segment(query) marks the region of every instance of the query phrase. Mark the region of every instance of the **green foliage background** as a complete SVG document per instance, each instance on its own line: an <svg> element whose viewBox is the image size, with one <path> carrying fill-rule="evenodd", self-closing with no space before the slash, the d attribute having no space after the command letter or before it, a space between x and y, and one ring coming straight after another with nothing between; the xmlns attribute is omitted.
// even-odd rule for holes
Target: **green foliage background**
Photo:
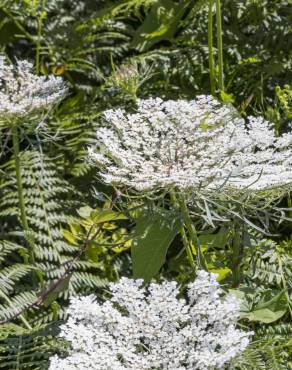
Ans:
<svg viewBox="0 0 292 370"><path fill-rule="evenodd" d="M47 117L34 125L23 124L21 131L21 157L25 203L30 227L30 235L25 235L20 223L10 127L0 122L0 318L0 369L46 369L49 354L66 347L51 333L58 330L58 321L63 319L69 294L94 292L102 297L107 283L121 276L132 275L131 248L135 275L150 278L159 271L164 276L177 279L183 284L193 277L193 271L186 261L185 253L179 253L181 242L176 231L179 227L178 216L168 211L161 213L162 201L123 199L99 182L96 169L91 168L85 149L92 143L102 110L117 106L132 107L133 97L193 98L196 94L210 94L208 54L208 0L79 0L0 0L0 52L14 62L18 59L29 59L36 64L36 73L45 75L51 73L62 76L70 88L70 95ZM224 94L216 88L216 95L223 101L231 101L244 117L249 114L262 115L274 122L276 132L281 133L291 129L291 68L292 39L291 35L292 9L290 0L221 0L225 88ZM240 325L255 331L254 342L234 366L238 369L291 369L292 266L291 221L282 218L281 222L274 220L272 215L258 211L251 226L244 231L242 269L239 288L235 289L244 301ZM226 209L233 209L231 204L221 204L219 210L210 208L198 225L201 243L208 255L208 262L228 289L232 287L234 227L235 219L226 215ZM60 277L72 261L70 275L59 288L39 305L33 305L50 284ZM216 42L216 24L214 16L214 46L216 87L219 77ZM119 72L132 67L137 73L134 79L121 79ZM260 234L263 224L259 220L268 219L269 236ZM35 262L29 261L28 246L33 241ZM151 262L146 273L139 267L146 257ZM291 205L290 197L282 196L280 207ZM136 255L137 243L143 244L143 259ZM87 248L80 258L74 259L86 241ZM97 236L88 243L88 234ZM147 236L139 242L140 234ZM114 197L115 206L109 209Z"/></svg>

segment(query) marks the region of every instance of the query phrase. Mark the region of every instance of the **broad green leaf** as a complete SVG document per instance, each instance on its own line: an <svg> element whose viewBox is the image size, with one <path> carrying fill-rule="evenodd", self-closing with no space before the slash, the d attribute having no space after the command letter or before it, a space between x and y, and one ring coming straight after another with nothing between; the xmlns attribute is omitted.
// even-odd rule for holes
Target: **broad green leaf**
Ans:
<svg viewBox="0 0 292 370"><path fill-rule="evenodd" d="M99 261L99 256L104 253L105 248L100 245L96 245L93 241L87 248L85 252L85 254L88 260L92 261L96 263L100 262Z"/></svg>
<svg viewBox="0 0 292 370"><path fill-rule="evenodd" d="M231 94L227 94L226 92L222 91L220 91L220 96L223 103L232 102L230 103L235 103L235 100L233 95Z"/></svg>
<svg viewBox="0 0 292 370"><path fill-rule="evenodd" d="M133 272L134 278L141 278L148 282L151 278L157 274L165 261L167 251L169 246L181 227L180 221L170 218L170 214L164 213L157 213L153 215L147 215L138 219L134 232L134 236L131 250L133 266Z"/></svg>
<svg viewBox="0 0 292 370"><path fill-rule="evenodd" d="M240 317L248 319L250 321L255 321L265 323L271 323L279 319L286 313L287 309L287 303L284 299L284 291L282 291L278 294L272 296L273 292L269 290L263 293L260 302L255 305L254 302L257 298L257 292L252 292L248 289L230 289L229 291L240 299L241 303Z"/></svg>
<svg viewBox="0 0 292 370"><path fill-rule="evenodd" d="M272 298L267 301L260 302L256 307L257 311L259 309L269 308L270 309L276 309L279 307L283 306L283 304L286 304L281 300L284 296L284 292L286 292L283 290L278 294L272 297Z"/></svg>
<svg viewBox="0 0 292 370"><path fill-rule="evenodd" d="M80 208L77 210L77 214L78 213L80 217L85 218L90 217L92 211L93 213L94 209L88 206L85 206Z"/></svg>
<svg viewBox="0 0 292 370"><path fill-rule="evenodd" d="M153 45L163 40L171 41L178 27L180 21L184 13L187 4L176 4L171 0L161 0L153 5L149 13L140 27L135 31L134 36L132 40L131 46L141 51L147 51Z"/></svg>
<svg viewBox="0 0 292 370"><path fill-rule="evenodd" d="M77 236L81 234L82 232L82 228L80 224L76 222L72 223L74 222L69 222L68 225L72 234L75 236Z"/></svg>
<svg viewBox="0 0 292 370"><path fill-rule="evenodd" d="M232 271L228 268L222 268L218 269L212 269L209 271L218 275L218 276L216 280L219 282L226 278L229 274L231 274Z"/></svg>
<svg viewBox="0 0 292 370"><path fill-rule="evenodd" d="M63 234L63 235L68 242L73 245L78 245L78 241L75 236L75 235L72 234L69 230L65 229L62 230Z"/></svg>
<svg viewBox="0 0 292 370"><path fill-rule="evenodd" d="M110 209L103 209L101 208L97 209L93 209L88 206L84 206L86 207L82 207L78 210L78 214L87 221L93 224L102 223L104 222L118 220L127 219L127 216L126 216L122 213L114 211Z"/></svg>
<svg viewBox="0 0 292 370"><path fill-rule="evenodd" d="M209 246L222 248L225 247L226 244L229 238L229 229L225 227L221 227L219 231L215 234L203 234L199 236L199 240L201 245L207 245Z"/></svg>
<svg viewBox="0 0 292 370"><path fill-rule="evenodd" d="M123 246L119 247L114 247L112 250L116 253L121 253L129 249L130 247L131 249L132 243L134 241L130 240L127 240L124 244Z"/></svg>
<svg viewBox="0 0 292 370"><path fill-rule="evenodd" d="M127 219L127 215L126 217L123 213L117 212L110 210L105 209L107 210L100 209L102 210L96 210L91 213L91 218L95 224L109 221L122 220L123 220Z"/></svg>
<svg viewBox="0 0 292 370"><path fill-rule="evenodd" d="M247 313L243 313L241 314L241 318L246 318L250 321L256 321L268 324L276 321L280 318L286 313L286 309L273 312L272 310L265 308L257 310Z"/></svg>

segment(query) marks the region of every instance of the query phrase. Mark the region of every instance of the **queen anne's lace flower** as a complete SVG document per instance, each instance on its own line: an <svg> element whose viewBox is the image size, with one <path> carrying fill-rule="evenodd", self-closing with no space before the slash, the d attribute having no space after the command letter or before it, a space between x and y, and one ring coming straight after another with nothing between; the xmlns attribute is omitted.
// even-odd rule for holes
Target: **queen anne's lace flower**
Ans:
<svg viewBox="0 0 292 370"><path fill-rule="evenodd" d="M123 278L117 283L111 284L110 288L112 295L111 299L101 304L97 303L94 296L72 298L68 312L69 318L66 324L62 326L61 336L72 343L68 358L62 358L55 356L51 358L50 370L82 370L86 369L99 370L199 370L224 369L228 363L247 347L251 333L246 333L235 328L235 323L239 313L239 302L235 297L229 296L222 301L222 291L216 281L216 275L200 271L195 281L188 286L188 301L178 298L179 291L175 282L151 283L148 288L143 286L143 281Z"/></svg>
<svg viewBox="0 0 292 370"><path fill-rule="evenodd" d="M105 120L108 124L97 131L97 148L89 148L89 155L102 167L101 176L105 183L127 186L143 191L175 187L181 190L190 189L214 189L222 187L249 187L253 189L263 189L292 182L292 134L286 134L277 138L270 124L261 118L249 117L247 124L231 106L223 106L210 96L200 96L194 101L164 101L159 98L138 101L137 112L129 113L122 109L109 110L104 113Z"/></svg>
<svg viewBox="0 0 292 370"><path fill-rule="evenodd" d="M1 57L0 62L0 121L8 121L28 117L49 109L61 99L66 94L67 90L61 78L53 76L38 76L33 73L33 65L27 61L18 61L16 66L11 65L6 63L5 59Z"/></svg>

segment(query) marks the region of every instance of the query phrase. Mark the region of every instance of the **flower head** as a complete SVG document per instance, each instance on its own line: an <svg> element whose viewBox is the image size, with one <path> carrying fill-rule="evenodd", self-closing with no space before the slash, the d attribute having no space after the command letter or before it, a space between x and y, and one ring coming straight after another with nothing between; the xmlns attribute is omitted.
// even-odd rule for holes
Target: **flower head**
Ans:
<svg viewBox="0 0 292 370"><path fill-rule="evenodd" d="M64 83L60 77L52 76L38 76L33 73L33 65L27 61L18 61L16 66L11 65L6 63L5 59L1 57L0 62L0 121L7 121L33 116L49 109L63 98L67 91L67 89Z"/></svg>
<svg viewBox="0 0 292 370"><path fill-rule="evenodd" d="M69 318L66 324L62 326L61 336L71 342L71 349L67 358L62 359L57 356L51 358L50 370L81 370L85 369L102 370L149 370L153 369L166 370L193 370L222 369L235 357L247 347L251 333L246 333L235 328L235 324L239 311L239 303L235 297L228 297L222 300L222 292L214 274L210 274L204 271L200 271L196 280L188 286L188 300L178 298L179 291L176 283L166 281L161 284L153 283L144 288L142 280L134 280L123 278L117 283L111 284L110 289L113 297L102 304L96 302L93 296L78 298L72 298L68 313Z"/></svg>
<svg viewBox="0 0 292 370"><path fill-rule="evenodd" d="M103 115L106 124L97 131L97 148L89 148L90 157L101 166L101 176L105 183L130 187L140 191L173 188L184 190L191 189L196 190L205 189L212 190L224 187L263 189L292 182L292 134L286 134L282 137L276 137L271 125L261 118L249 117L247 124L232 107L222 105L211 96L200 96L194 101L176 100L163 101L159 98L138 101L137 112L129 113L122 109L108 110Z"/></svg>

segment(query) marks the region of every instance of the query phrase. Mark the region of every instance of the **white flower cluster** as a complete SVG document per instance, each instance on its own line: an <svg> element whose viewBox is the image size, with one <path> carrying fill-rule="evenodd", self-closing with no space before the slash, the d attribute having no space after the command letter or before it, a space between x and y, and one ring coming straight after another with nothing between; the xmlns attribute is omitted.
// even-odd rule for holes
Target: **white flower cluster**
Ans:
<svg viewBox="0 0 292 370"><path fill-rule="evenodd" d="M198 96L196 100L191 101L177 100L164 101L159 98L138 101L136 113L128 113L122 109L109 110L104 113L106 125L97 130L97 146L89 148L89 155L101 168L101 176L105 183L128 186L140 191L154 190L159 188L196 189L241 188L264 189L292 182L292 133L286 134L281 137L276 137L274 131L269 123L261 118L249 117L247 124L231 106L223 105L210 96Z"/></svg>
<svg viewBox="0 0 292 370"><path fill-rule="evenodd" d="M60 77L51 76L47 77L43 76L38 76L33 73L33 65L27 61L18 61L16 66L6 63L5 58L0 58L0 121L8 121L27 117L51 108L53 104L55 104L62 99L68 90Z"/></svg>
<svg viewBox="0 0 292 370"><path fill-rule="evenodd" d="M97 303L93 296L78 298L72 298L69 310L69 319L61 328L61 336L72 343L68 358L61 358L56 355L51 358L49 370L82 370L86 369L97 370L196 370L225 369L228 363L243 351L248 345L251 332L247 333L234 328L239 311L239 301L233 296L228 296L222 301L222 291L216 281L216 275L200 270L194 282L188 285L188 301L178 298L179 293L176 282L164 282L160 284L153 283L144 288L142 280L133 280L124 278L109 287L113 296L102 304Z"/></svg>

